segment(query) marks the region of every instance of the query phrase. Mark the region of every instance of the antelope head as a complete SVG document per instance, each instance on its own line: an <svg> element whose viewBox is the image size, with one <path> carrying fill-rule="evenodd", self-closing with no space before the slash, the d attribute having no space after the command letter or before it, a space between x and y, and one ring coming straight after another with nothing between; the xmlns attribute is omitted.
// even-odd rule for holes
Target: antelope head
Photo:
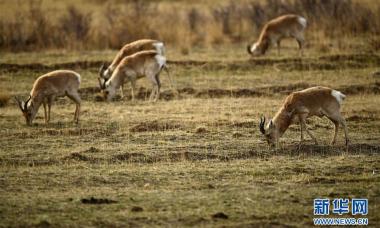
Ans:
<svg viewBox="0 0 380 228"><path fill-rule="evenodd" d="M265 128L265 123L266 121L265 117L261 117L260 119L259 126L260 132L264 135L266 140L270 146L275 146L278 141L279 138L279 134L274 122L271 119Z"/></svg>
<svg viewBox="0 0 380 228"><path fill-rule="evenodd" d="M107 67L105 63L103 63L99 70L99 76L100 78L104 78L105 79L108 73Z"/></svg>
<svg viewBox="0 0 380 228"><path fill-rule="evenodd" d="M250 55L254 57L260 56L264 55L267 50L269 46L269 42L266 40L264 40L260 42L259 41L252 44L252 46L247 45L247 50Z"/></svg>
<svg viewBox="0 0 380 228"><path fill-rule="evenodd" d="M104 78L98 77L99 86L101 90L101 94L102 94L104 100L109 101L113 100L112 99L112 97L114 97L116 92L115 90L111 85L112 82ZM107 83L108 81L108 85Z"/></svg>
<svg viewBox="0 0 380 228"><path fill-rule="evenodd" d="M15 98L16 101L26 120L26 124L29 125L31 125L34 118L36 114L36 112L34 112L33 105L33 104L31 101L30 103L31 97L30 95L29 98L24 102L21 101L17 98Z"/></svg>

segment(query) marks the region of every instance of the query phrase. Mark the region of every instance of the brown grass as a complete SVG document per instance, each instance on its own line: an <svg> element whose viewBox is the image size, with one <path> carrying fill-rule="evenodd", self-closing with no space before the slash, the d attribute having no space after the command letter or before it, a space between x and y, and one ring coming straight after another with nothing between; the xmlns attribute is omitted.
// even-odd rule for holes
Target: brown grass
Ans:
<svg viewBox="0 0 380 228"><path fill-rule="evenodd" d="M266 21L285 13L295 13L305 16L308 20L308 46L319 45L321 50L328 51L329 44L336 38L340 38L337 45L341 48L348 48L341 36L353 38L359 34L371 37L380 32L380 6L375 0L372 4L345 0L338 1L332 0L311 0L295 1L291 0L279 1L275 0L265 1L224 1L213 4L158 1L115 1L99 2L95 1L90 4L76 4L72 3L58 4L47 1L30 0L21 2L22 6L0 3L10 9L0 23L0 49L16 51L51 49L97 49L112 48L117 49L126 43L140 38L154 38L162 40L171 45L178 47L184 55L192 51L194 46L203 47L235 43L246 43L253 41ZM378 49L377 39L369 38L370 44L374 50Z"/></svg>
<svg viewBox="0 0 380 228"><path fill-rule="evenodd" d="M5 97L14 96L27 97L35 79L48 71L64 68L78 71L82 77L80 93L82 98L81 119L80 124L74 124L72 120L75 104L66 98L58 98L52 108L51 122L45 125L42 106L32 126L26 126L24 118L16 104L10 100L0 111L0 226L9 227L156 227L222 227L310 227L314 218L312 208L314 198L369 198L369 225L380 227L380 166L380 113L379 98L380 90L379 55L375 52L377 44L373 31L361 30L364 19L360 17L357 24L339 24L343 35L327 34L320 30L329 26L323 18L321 24L312 23L308 33L310 47L303 58L298 57L295 50L286 47L280 56L272 55L249 60L242 42L257 33L262 21L286 9L286 1L215 1L196 0L193 5L186 1L120 1L77 0L57 1L45 0L34 6L21 4L18 10L31 13L31 8L36 11L29 21L22 16L18 18L12 16L15 11L5 12L9 19L0 21L0 49L5 50L28 50L43 49L43 52L2 53L0 61L0 89ZM145 101L152 84L146 79L138 80L138 97L133 103L128 97L110 102L93 102L98 93L97 70L103 61L110 61L116 51L97 51L84 49L117 47L125 42L146 35L170 40L168 51L170 70L180 95L174 96L166 76L162 75L162 98L156 104ZM258 120L261 115L272 117L288 93L314 85L328 86L340 90L348 96L341 109L347 121L351 144L345 148L343 132L339 132L337 145L329 146L333 131L333 124L326 118L310 118L307 126L319 140L319 146L308 140L299 146L299 126L293 124L281 139L280 149L270 149L258 129ZM309 9L331 18L331 9L325 6L341 7L354 15L365 13L367 8L376 13L378 1L367 1L352 11L357 1L326 1ZM140 25L146 23L154 25L139 29L131 27L129 19L136 19ZM68 37L58 37L56 28L65 28ZM290 7L314 1L291 1ZM118 33L110 34L108 24L113 24ZM9 7L22 1L1 1ZM52 48L72 48L76 51L48 50ZM78 5L68 13L67 2ZM251 16L261 19L256 26ZM239 14L251 10L256 9L253 14ZM42 43L47 31L50 36ZM121 9L110 3L120 3ZM111 15L104 12L116 12Z"/></svg>
<svg viewBox="0 0 380 228"><path fill-rule="evenodd" d="M286 56L236 60L241 54L227 48L212 54L202 49L197 53L190 53L188 57L197 61L182 60L170 62L171 74L182 98L173 97L167 78L162 74L162 99L155 103L146 102L144 94L152 87L147 79L142 79L137 83L139 95L133 103L128 98L110 102L93 102L97 92L97 70L100 60L111 59L113 53L106 52L62 53L28 53L8 54L1 60L8 63L0 66L0 75L5 83L0 83L0 90L12 95L27 96L36 77L55 68L73 68L82 75L81 93L82 101L81 123L77 125L72 122L75 105L67 99L57 99L52 108L51 123L44 124L42 106L32 127L27 125L17 105L11 102L0 110L0 212L0 226L22 227L45 226L89 226L114 227L137 226L204 226L208 227L223 226L290 226L307 227L312 225L313 218L312 207L314 198L360 197L369 199L369 221L374 227L379 225L379 208L380 132L379 79L374 72L378 72L379 55L367 54L312 55L303 59L293 57L291 51ZM333 124L326 119L313 118L308 121L309 128L319 140L320 146L308 141L299 147L299 127L294 125L283 135L279 150L273 150L268 147L258 129L258 119L261 114L271 118L280 106L287 93L314 85L326 85L342 91L348 95L341 109L346 118L352 144L347 149L344 145L343 131L339 132L337 146L328 145L333 132Z"/></svg>
<svg viewBox="0 0 380 228"><path fill-rule="evenodd" d="M5 94L3 91L1 94L0 92L0 108L6 106L8 104L11 97L9 94Z"/></svg>

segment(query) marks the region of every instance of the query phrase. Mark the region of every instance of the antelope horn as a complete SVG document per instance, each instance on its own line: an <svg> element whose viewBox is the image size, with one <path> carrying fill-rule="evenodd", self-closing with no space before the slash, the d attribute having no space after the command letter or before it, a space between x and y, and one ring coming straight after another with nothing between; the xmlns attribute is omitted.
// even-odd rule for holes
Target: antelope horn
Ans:
<svg viewBox="0 0 380 228"><path fill-rule="evenodd" d="M31 94L28 99L26 101L24 105L24 109L26 112L28 103L31 99Z"/></svg>
<svg viewBox="0 0 380 228"><path fill-rule="evenodd" d="M15 99L18 105L22 112L24 112L22 101L20 101L17 97L13 98Z"/></svg>
<svg viewBox="0 0 380 228"><path fill-rule="evenodd" d="M260 132L263 134L265 134L265 127L264 129L265 121L265 117L260 117L260 121L259 126Z"/></svg>
<svg viewBox="0 0 380 228"><path fill-rule="evenodd" d="M252 54L251 49L251 47L248 43L247 48L247 52L250 54Z"/></svg>
<svg viewBox="0 0 380 228"><path fill-rule="evenodd" d="M98 79L100 89L103 89L101 79L99 76Z"/></svg>
<svg viewBox="0 0 380 228"><path fill-rule="evenodd" d="M99 70L99 73L100 77L103 77L103 72L104 72L106 68L105 63L103 63Z"/></svg>
<svg viewBox="0 0 380 228"><path fill-rule="evenodd" d="M98 76L98 80L100 89L105 89L106 87L106 85L107 79L99 77Z"/></svg>

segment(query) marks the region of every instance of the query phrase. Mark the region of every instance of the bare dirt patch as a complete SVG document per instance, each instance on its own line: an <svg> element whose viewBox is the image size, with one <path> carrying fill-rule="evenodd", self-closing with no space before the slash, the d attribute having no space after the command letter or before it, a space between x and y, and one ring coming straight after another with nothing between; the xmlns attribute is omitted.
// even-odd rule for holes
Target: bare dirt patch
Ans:
<svg viewBox="0 0 380 228"><path fill-rule="evenodd" d="M319 60L330 61L338 62L345 61L352 61L362 63L367 63L369 62L374 63L378 65L380 64L380 56L375 54L353 54L349 55L337 54L338 55L333 55L323 56L319 57Z"/></svg>
<svg viewBox="0 0 380 228"><path fill-rule="evenodd" d="M39 132L40 134L52 136L60 135L67 136L77 136L86 135L98 132L98 129L84 128L79 128L75 129L41 129Z"/></svg>
<svg viewBox="0 0 380 228"><path fill-rule="evenodd" d="M184 152L172 152L165 155L148 155L140 153L130 153L126 152L128 153L124 153L113 156L109 161L112 162L125 162L148 163L152 163L166 161L176 162L188 160L189 161L212 160L225 160L224 157L209 153Z"/></svg>
<svg viewBox="0 0 380 228"><path fill-rule="evenodd" d="M323 56L317 59L288 59L284 61L280 61L275 64L275 67L281 70L293 71L294 70L300 71L319 70L326 70L353 69L366 68L372 65L380 65L380 56L373 54L354 54L352 55L335 55Z"/></svg>
<svg viewBox="0 0 380 228"><path fill-rule="evenodd" d="M196 128L195 131L196 134L205 134L209 133L209 131L206 127L202 126L200 126Z"/></svg>
<svg viewBox="0 0 380 228"><path fill-rule="evenodd" d="M338 156L343 154L352 155L360 154L373 155L380 153L380 144L367 144L363 143L359 144L350 144L347 148L343 145L335 146L307 144L306 143L300 146L298 144L288 145L276 150L274 149L268 149L267 147L247 149L242 148L237 152L229 152L234 151L231 147L228 153L220 154L224 151L214 152L202 152L182 151L187 149L185 148L172 148L166 149L167 153L163 154L145 153L139 153L129 152L108 156L95 156L94 153L90 155L87 150L79 152L74 152L60 159L34 159L34 160L19 158L0 158L0 165L19 166L48 166L71 162L84 162L92 164L103 163L119 163L123 162L134 163L149 164L161 162L201 161L226 161L252 159L258 158L261 159L269 159L278 156L292 156L308 158L315 156L320 157ZM195 148L186 148L190 150Z"/></svg>
<svg viewBox="0 0 380 228"><path fill-rule="evenodd" d="M357 144L349 144L348 147L341 145L332 146L328 145L322 145L304 144L300 146L298 145L293 145L289 147L280 150L282 153L292 155L302 155L300 154L309 155L322 155L326 156L337 155L344 153L351 154L365 154L380 153L380 144L373 144L359 143Z"/></svg>
<svg viewBox="0 0 380 228"><path fill-rule="evenodd" d="M378 82L376 82L372 84L362 85L354 85L344 86L337 89L347 95L364 94L380 94L380 83Z"/></svg>
<svg viewBox="0 0 380 228"><path fill-rule="evenodd" d="M330 62L321 62L317 63L311 62L299 62L295 63L291 63L293 64L285 63L277 64L274 66L278 69L285 71L301 71L322 70L336 70L350 68L355 68L355 69L368 67L368 64L360 63L356 63L348 62L344 63L336 62L338 63Z"/></svg>
<svg viewBox="0 0 380 228"><path fill-rule="evenodd" d="M126 161L130 162L145 163L152 163L155 161L153 157L151 156L147 156L141 153L128 153L128 152L126 153L118 154L113 156L111 160L114 161L121 161L125 162Z"/></svg>
<svg viewBox="0 0 380 228"><path fill-rule="evenodd" d="M133 206L131 209L132 212L142 212L144 209L142 207L138 206Z"/></svg>
<svg viewBox="0 0 380 228"><path fill-rule="evenodd" d="M347 121L360 122L366 122L380 120L380 118L375 117L371 116L365 116L353 115L346 118Z"/></svg>
<svg viewBox="0 0 380 228"><path fill-rule="evenodd" d="M246 61L232 61L228 62L220 61L206 61L192 60L180 61L168 60L168 65L175 65L188 68L197 67L207 70L217 70L221 69L234 70L248 70L255 66L275 66L280 69L289 70L318 70L322 69L329 70L333 70L345 68L362 68L367 67L370 65L380 65L380 56L375 54L350 54L346 55L328 55L317 58L278 58L274 59L262 57L258 58L252 58ZM94 69L94 73L103 63L109 64L108 62L100 61L77 61L73 62L69 62L46 65L39 63L22 64L4 63L0 63L0 69L4 72L17 72L22 70L39 71L44 70L67 69Z"/></svg>
<svg viewBox="0 0 380 228"><path fill-rule="evenodd" d="M75 155L75 160L92 162L107 161L111 163L116 162L125 162L148 163L162 162L199 161L212 160L227 161L241 159L263 158L267 159L274 156L303 156L307 157L314 156L335 156L343 154L341 153L350 154L373 154L380 153L380 145L375 144L352 144L347 147L343 145L336 146L307 144L300 145L297 144L285 146L279 149L268 150L263 148L254 148L247 150L242 150L237 153L235 152L230 152L227 154L222 155L215 153L194 152L186 151L180 151L184 149L171 148L166 154L157 155L149 153L145 154L141 153L128 153L130 152L114 155L111 159L101 158L90 158L81 154L80 156Z"/></svg>
<svg viewBox="0 0 380 228"><path fill-rule="evenodd" d="M82 198L81 201L83 204L110 204L117 203L117 201L105 198L99 198L91 197L89 198Z"/></svg>
<svg viewBox="0 0 380 228"><path fill-rule="evenodd" d="M305 83L293 83L295 84L282 85L268 86L252 88L222 89L218 88L204 89L197 89L189 87L178 89L178 94L172 90L166 90L161 92L160 99L163 100L171 100L187 98L191 97L208 99L209 98L213 98L232 97L236 98L253 97L272 97L279 94L286 95L292 92L302 90L316 85ZM349 85L335 88L336 89L347 95L368 94L380 94L380 82L377 82L369 84ZM95 87L80 88L80 93L83 100L100 101L104 101L100 98L98 98L99 88ZM142 100L147 100L151 92L150 88L140 87L135 95L135 99ZM126 94L123 100L131 100L130 94ZM121 97L116 95L115 101L120 101ZM72 102L67 100L62 100L63 103L68 102Z"/></svg>
<svg viewBox="0 0 380 228"><path fill-rule="evenodd" d="M230 125L231 127L244 128L251 128L256 126L257 124L256 122L252 121L245 121L241 122L235 122Z"/></svg>
<svg viewBox="0 0 380 228"><path fill-rule="evenodd" d="M48 166L52 165L60 163L58 162L60 161L53 159L32 159L14 158L0 158L0 165L20 166L28 166L32 167L37 166Z"/></svg>
<svg viewBox="0 0 380 228"><path fill-rule="evenodd" d="M227 219L230 217L223 212L219 212L212 215L213 220L214 219Z"/></svg>
<svg viewBox="0 0 380 228"><path fill-rule="evenodd" d="M164 131L176 129L178 130L182 128L182 125L178 123L170 122L166 122L154 120L155 121L149 121L142 123L137 124L129 129L130 132L140 132L159 131Z"/></svg>
<svg viewBox="0 0 380 228"><path fill-rule="evenodd" d="M72 159L82 161L88 161L91 159L87 157L88 156L83 155L80 153L74 152L76 153L72 153L68 156L64 158L67 159Z"/></svg>
<svg viewBox="0 0 380 228"><path fill-rule="evenodd" d="M17 72L25 70L34 71L43 71L61 69L82 69L95 68L99 68L103 63L103 61L77 61L75 62L71 62L55 64L47 65L39 63L21 64L4 63L0 63L0 67L1 71L6 72Z"/></svg>
<svg viewBox="0 0 380 228"><path fill-rule="evenodd" d="M265 94L254 89L235 89L231 90L219 89L207 89L205 90L198 91L195 95L195 97L200 98L210 98L229 97L248 97L261 96Z"/></svg>

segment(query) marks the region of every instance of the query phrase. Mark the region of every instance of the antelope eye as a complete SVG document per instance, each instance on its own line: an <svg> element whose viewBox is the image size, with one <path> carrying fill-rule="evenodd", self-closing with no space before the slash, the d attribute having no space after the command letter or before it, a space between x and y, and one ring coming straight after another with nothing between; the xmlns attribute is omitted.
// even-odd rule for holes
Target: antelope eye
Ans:
<svg viewBox="0 0 380 228"><path fill-rule="evenodd" d="M105 94L108 95L109 93L109 91L105 91Z"/></svg>

